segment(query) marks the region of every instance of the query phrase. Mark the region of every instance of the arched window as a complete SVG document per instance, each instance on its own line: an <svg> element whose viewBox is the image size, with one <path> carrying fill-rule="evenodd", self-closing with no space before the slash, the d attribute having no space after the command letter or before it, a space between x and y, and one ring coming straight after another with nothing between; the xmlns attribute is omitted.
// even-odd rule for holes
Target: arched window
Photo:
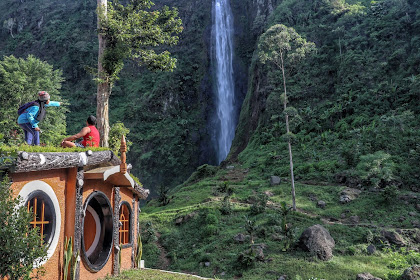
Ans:
<svg viewBox="0 0 420 280"><path fill-rule="evenodd" d="M119 220L120 224L119 231L119 238L120 244L124 245L131 244L131 228L130 224L131 216L131 210L129 205L127 202L123 202L120 207L120 213Z"/></svg>

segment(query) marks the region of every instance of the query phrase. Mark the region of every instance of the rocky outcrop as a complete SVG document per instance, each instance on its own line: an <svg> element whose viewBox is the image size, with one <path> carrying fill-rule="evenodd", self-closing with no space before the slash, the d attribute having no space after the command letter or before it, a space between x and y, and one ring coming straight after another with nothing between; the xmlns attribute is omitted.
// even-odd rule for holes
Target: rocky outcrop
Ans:
<svg viewBox="0 0 420 280"><path fill-rule="evenodd" d="M361 190L353 188L345 188L340 194L340 203L344 204L350 202L355 199L360 195L361 191Z"/></svg>
<svg viewBox="0 0 420 280"><path fill-rule="evenodd" d="M403 274L400 279L403 280L416 280L420 279L420 265L415 265L405 270Z"/></svg>
<svg viewBox="0 0 420 280"><path fill-rule="evenodd" d="M357 275L356 280L383 280L380 278L374 277L372 274L368 273L362 273Z"/></svg>
<svg viewBox="0 0 420 280"><path fill-rule="evenodd" d="M299 245L303 250L308 251L317 256L321 260L328 260L332 258L333 254L333 249L335 246L335 242L329 233L327 229L320 225L315 225L308 228L304 231L299 239Z"/></svg>
<svg viewBox="0 0 420 280"><path fill-rule="evenodd" d="M384 230L383 232L382 230L382 236L391 244L399 246L405 246L406 244L405 240L403 239L401 235L394 231L388 231Z"/></svg>

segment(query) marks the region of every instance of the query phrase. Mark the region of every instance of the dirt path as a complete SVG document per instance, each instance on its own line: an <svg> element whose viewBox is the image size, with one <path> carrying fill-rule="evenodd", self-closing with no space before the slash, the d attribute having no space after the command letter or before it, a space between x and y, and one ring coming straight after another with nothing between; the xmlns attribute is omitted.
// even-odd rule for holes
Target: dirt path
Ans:
<svg viewBox="0 0 420 280"><path fill-rule="evenodd" d="M156 233L156 235L158 239L155 243L158 248L159 248L160 254L159 258L160 262L160 266L159 267L164 270L168 269L168 268L170 265L170 261L168 257L167 256L167 252L164 247L160 244L159 240L161 235L160 233Z"/></svg>

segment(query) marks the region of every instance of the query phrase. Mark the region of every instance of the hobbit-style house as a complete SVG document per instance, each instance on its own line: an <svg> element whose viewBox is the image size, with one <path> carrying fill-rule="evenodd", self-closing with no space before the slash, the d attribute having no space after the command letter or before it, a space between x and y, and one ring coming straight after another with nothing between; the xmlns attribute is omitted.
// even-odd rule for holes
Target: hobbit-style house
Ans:
<svg viewBox="0 0 420 280"><path fill-rule="evenodd" d="M30 225L39 227L41 235L48 244L48 251L47 260L42 264L45 270L45 274L42 279L54 280L63 279L64 263L63 259L66 239L73 237L73 251L75 256L79 253L75 269L75 279L86 279L93 280L117 273L121 270L133 268L139 230L138 217L140 210L139 205L140 199L145 199L148 195L148 190L143 189L141 185L135 182L129 174L125 160L126 145L123 137L121 148L121 160L110 151L98 151L51 153L35 153L19 152L17 163L8 173L12 180L11 188L15 196L20 196L28 209L32 209L35 217ZM121 252L121 261L118 260Z"/></svg>

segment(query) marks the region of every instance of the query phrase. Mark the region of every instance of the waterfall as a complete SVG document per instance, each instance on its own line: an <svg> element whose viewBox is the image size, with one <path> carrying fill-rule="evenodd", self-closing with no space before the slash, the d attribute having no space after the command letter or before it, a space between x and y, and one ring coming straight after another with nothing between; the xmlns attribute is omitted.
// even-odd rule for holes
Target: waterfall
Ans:
<svg viewBox="0 0 420 280"><path fill-rule="evenodd" d="M236 123L235 108L235 97L233 71L233 18L229 2L231 0L214 0L213 9L213 30L212 34L213 56L213 68L215 72L216 84L215 82L216 105L217 118L216 133L217 159L219 163L225 159L229 153L234 136Z"/></svg>

